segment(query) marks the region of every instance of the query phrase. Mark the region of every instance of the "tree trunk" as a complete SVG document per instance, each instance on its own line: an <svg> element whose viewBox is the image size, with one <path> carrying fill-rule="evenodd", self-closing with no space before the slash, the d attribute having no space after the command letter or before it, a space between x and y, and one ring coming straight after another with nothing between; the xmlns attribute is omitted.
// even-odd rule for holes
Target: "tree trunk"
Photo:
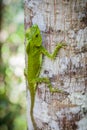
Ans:
<svg viewBox="0 0 87 130"><path fill-rule="evenodd" d="M51 53L54 49L57 43L63 41L67 43L67 47L65 49L61 49L55 61L51 61L46 57L44 57L44 61L42 67L41 76L45 76L49 77L53 86L68 92L69 94L68 96L64 94L57 93L55 94L51 94L46 86L46 84L40 84L37 89L34 110L34 116L38 129L45 130L87 130L87 0L25 0L25 29L29 27L33 24L37 23L42 33L43 42L43 46ZM29 92L27 89L28 93L28 114L27 112L28 120L28 130L33 130L33 127L31 121L29 112L30 108L30 97Z"/></svg>

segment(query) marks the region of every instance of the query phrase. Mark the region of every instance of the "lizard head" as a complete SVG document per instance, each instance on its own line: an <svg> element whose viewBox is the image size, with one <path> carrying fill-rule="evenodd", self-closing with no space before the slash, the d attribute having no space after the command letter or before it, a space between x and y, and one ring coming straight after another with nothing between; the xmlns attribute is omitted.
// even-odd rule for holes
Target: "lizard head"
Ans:
<svg viewBox="0 0 87 130"><path fill-rule="evenodd" d="M29 42L31 45L32 46L41 46L42 42L42 39L39 27L37 26L39 25L34 24L36 25L34 25L28 29L27 29L26 33L26 37Z"/></svg>

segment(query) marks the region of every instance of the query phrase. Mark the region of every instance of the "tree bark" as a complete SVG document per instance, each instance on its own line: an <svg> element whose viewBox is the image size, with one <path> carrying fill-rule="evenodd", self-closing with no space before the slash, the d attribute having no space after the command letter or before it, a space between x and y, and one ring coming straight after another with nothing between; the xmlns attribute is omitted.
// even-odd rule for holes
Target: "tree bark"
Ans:
<svg viewBox="0 0 87 130"><path fill-rule="evenodd" d="M58 42L64 41L68 44L67 45L66 49L61 49L55 61L51 61L46 57L44 57L44 60L41 73L41 76L45 76L49 77L53 86L53 87L57 87L63 90L68 92L69 94L68 96L63 94L58 93L54 94L51 94L45 84L40 84L37 89L34 110L34 117L38 127L38 129L45 130L87 130L87 1L85 0L30 0L25 0L25 29L36 23L40 27L41 33L42 31L43 44L50 53L54 50L55 47ZM30 111L30 97L28 89L28 96L27 100L28 104L28 114L27 112L28 118L28 130L33 130L33 127L30 118L29 109Z"/></svg>

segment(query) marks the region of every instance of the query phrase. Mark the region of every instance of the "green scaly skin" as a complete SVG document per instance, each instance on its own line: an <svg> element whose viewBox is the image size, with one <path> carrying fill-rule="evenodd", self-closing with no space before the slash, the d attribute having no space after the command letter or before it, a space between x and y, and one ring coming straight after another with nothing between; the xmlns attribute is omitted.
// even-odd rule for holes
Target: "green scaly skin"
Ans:
<svg viewBox="0 0 87 130"><path fill-rule="evenodd" d="M42 78L39 77L40 71L40 69L42 65L42 55L46 55L48 57L52 59L56 59L55 58L57 54L60 49L61 48L67 45L64 43L58 43L53 53L54 54L50 54L42 45L42 39L39 27L36 24L34 25L28 29L27 28L26 35L26 41L27 39L26 47L26 51L28 59L28 63L26 71L25 69L25 74L28 81L28 87L30 92L31 102L30 114L32 123L33 123L34 130L38 130L38 129L33 116L33 111L35 99L35 95L37 86L37 83L42 83L42 82L46 83L49 88L50 92L57 92L61 93L64 91L57 89L59 88L53 88L50 82L49 78L46 77Z"/></svg>

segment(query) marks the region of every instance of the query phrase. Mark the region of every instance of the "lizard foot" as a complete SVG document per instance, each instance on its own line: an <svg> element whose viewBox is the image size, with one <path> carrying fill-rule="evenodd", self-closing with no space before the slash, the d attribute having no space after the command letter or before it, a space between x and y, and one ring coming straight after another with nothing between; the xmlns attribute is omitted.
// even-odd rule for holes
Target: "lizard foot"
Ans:
<svg viewBox="0 0 87 130"><path fill-rule="evenodd" d="M69 95L70 94L66 91L61 90L57 88L52 88L51 86L50 91L52 93L60 93L65 95Z"/></svg>

